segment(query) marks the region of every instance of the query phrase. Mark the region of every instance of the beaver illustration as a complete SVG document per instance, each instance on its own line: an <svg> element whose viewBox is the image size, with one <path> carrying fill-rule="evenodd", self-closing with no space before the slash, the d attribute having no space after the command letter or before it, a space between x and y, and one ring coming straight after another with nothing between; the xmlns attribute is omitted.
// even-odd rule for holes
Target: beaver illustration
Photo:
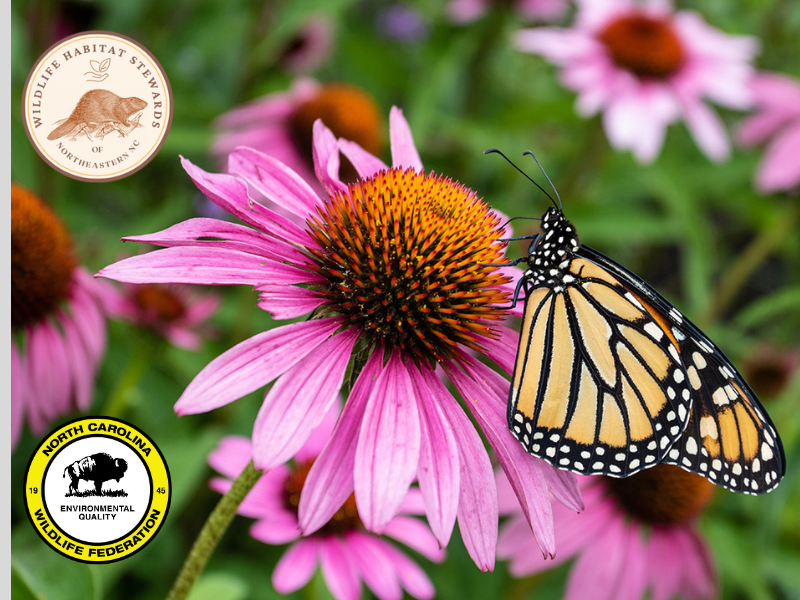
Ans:
<svg viewBox="0 0 800 600"><path fill-rule="evenodd" d="M147 104L144 100L134 97L122 98L108 90L96 89L85 93L80 99L69 117L58 125L48 136L48 140L54 140L70 134L71 139L76 139L77 135L84 134L91 140L91 134L99 131L102 137L114 130L119 132L122 138L139 126L138 120Z"/></svg>

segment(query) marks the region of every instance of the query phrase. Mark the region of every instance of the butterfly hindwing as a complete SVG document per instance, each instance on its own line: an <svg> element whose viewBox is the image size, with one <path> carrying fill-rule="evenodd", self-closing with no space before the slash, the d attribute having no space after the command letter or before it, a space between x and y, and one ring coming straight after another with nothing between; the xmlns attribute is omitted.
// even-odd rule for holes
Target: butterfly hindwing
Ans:
<svg viewBox="0 0 800 600"><path fill-rule="evenodd" d="M622 266L584 245L578 253L590 258L629 286L666 321L664 329L669 331L677 342L691 392L692 404L690 419L682 436L667 452L662 461L702 475L714 483L732 491L754 494L765 493L775 488L785 472L785 456L776 428L754 393L721 350L671 304L647 284Z"/></svg>
<svg viewBox="0 0 800 600"><path fill-rule="evenodd" d="M677 465L707 477L713 482L732 491L756 494L766 493L776 487L785 472L785 458L780 440L772 422L752 391L729 361L709 340L689 334L682 344L682 353L686 358L688 376L693 394L693 406L690 421L682 437L669 451L663 462Z"/></svg>
<svg viewBox="0 0 800 600"><path fill-rule="evenodd" d="M509 401L509 426L528 451L557 467L587 474L605 474L618 477L627 476L662 460L669 448L680 436L689 418L690 393L675 339L651 313L646 304L617 278L592 260L576 257L566 267L559 285L540 285L528 290L519 350Z"/></svg>

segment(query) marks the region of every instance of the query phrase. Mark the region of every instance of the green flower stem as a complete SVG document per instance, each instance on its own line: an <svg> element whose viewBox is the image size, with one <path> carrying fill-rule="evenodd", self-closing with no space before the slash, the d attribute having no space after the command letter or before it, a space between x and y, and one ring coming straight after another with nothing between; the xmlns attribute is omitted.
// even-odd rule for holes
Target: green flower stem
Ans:
<svg viewBox="0 0 800 600"><path fill-rule="evenodd" d="M778 217L772 226L766 229L747 246L733 263L721 279L716 289L708 309L699 322L705 324L716 322L722 315L736 295L752 274L763 262L784 240L786 236L794 232L800 217L800 205L792 202Z"/></svg>
<svg viewBox="0 0 800 600"><path fill-rule="evenodd" d="M195 582L202 572L221 538L227 529L234 517L240 504L260 478L263 472L255 469L251 461L233 483L232 487L221 499L206 521L194 543L173 586L166 600L183 600L187 598Z"/></svg>

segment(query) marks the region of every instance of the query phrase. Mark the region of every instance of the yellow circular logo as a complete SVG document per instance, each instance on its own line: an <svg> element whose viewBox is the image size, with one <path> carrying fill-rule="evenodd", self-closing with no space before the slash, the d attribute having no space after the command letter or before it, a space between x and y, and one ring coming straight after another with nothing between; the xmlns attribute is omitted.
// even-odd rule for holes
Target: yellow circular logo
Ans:
<svg viewBox="0 0 800 600"><path fill-rule="evenodd" d="M74 560L87 563L108 563L124 559L139 551L155 537L166 519L171 499L171 483L169 471L163 456L153 441L139 429L127 422L107 417L88 417L71 421L54 430L40 443L30 461L26 473L25 496L28 515L35 530L43 540L59 553Z"/></svg>
<svg viewBox="0 0 800 600"><path fill-rule="evenodd" d="M22 113L26 132L37 153L55 169L72 178L84 181L108 181L122 178L142 168L160 149L168 133L172 116L172 93L167 76L154 56L136 41L116 33L101 31L89 31L66 38L54 45L41 56L30 72L23 92Z"/></svg>

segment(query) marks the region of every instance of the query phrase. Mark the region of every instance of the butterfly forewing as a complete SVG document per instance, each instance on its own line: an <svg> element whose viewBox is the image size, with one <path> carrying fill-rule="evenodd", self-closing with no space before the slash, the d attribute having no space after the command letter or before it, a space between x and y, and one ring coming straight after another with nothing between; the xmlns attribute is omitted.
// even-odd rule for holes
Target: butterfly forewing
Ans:
<svg viewBox="0 0 800 600"><path fill-rule="evenodd" d="M685 428L689 416L690 400L687 379L675 339L651 313L646 303L613 275L591 260L576 257L559 265L551 275L557 279L528 290L520 343L509 400L509 426L528 451L557 467L587 474L605 474L618 477L627 476L660 461Z"/></svg>

